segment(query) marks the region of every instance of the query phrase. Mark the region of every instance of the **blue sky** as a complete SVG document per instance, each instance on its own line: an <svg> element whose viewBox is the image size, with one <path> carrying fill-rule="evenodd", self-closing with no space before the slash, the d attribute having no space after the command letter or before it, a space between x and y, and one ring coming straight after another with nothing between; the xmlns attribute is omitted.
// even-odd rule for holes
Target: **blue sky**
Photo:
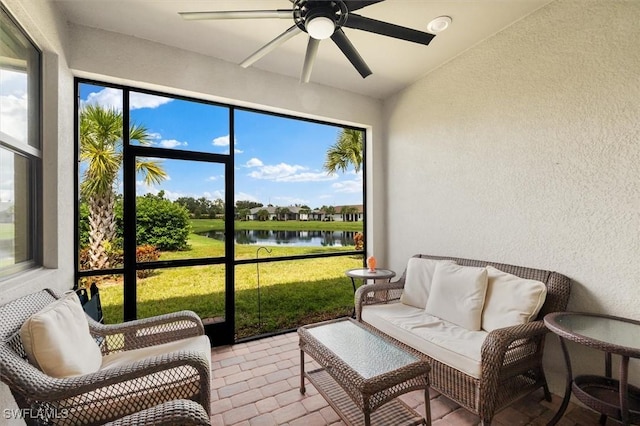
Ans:
<svg viewBox="0 0 640 426"><path fill-rule="evenodd" d="M322 168L327 150L336 140L342 128L247 111L236 110L235 123L235 200L248 200L281 206L300 204L315 208L324 205L339 205L362 204L362 173L351 171L329 175ZM130 101L132 122L145 126L152 135L152 146L224 154L228 154L230 150L228 110L223 107L132 92ZM169 177L163 183L148 186L138 177L137 187L138 195L164 190L167 198L174 200L182 196L198 198L203 197L213 200L224 197L224 166L219 164L176 160L160 160ZM120 90L82 84L80 88L81 105L95 104L122 109L122 94Z"/></svg>

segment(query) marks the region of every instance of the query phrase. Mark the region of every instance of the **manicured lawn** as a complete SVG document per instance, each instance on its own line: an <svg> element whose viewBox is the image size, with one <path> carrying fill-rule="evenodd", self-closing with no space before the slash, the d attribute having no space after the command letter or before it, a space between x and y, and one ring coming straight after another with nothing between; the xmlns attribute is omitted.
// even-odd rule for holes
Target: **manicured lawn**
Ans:
<svg viewBox="0 0 640 426"><path fill-rule="evenodd" d="M262 333L292 328L309 323L350 314L353 306L353 293L350 281L344 274L345 270L363 266L362 255L260 263L260 292L258 288L256 264L239 265L235 268L236 320L236 336L240 338ZM137 290L139 318L185 309L193 310L205 320L224 316L224 281L225 273L223 264L182 268L159 269L147 278L139 279ZM224 242L193 234L189 240L190 250L162 253L161 260L224 256ZM122 290L121 279L99 283L105 322L113 323L122 321ZM324 252L353 250L353 247L287 247L273 246L271 255L262 249L259 254L260 258ZM236 245L236 258L241 259L255 258L258 246Z"/></svg>

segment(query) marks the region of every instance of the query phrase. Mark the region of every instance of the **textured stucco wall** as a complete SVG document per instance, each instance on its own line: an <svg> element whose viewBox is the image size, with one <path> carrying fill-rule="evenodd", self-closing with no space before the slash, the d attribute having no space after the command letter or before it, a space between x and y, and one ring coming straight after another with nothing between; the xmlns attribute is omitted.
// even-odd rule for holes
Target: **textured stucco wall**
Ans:
<svg viewBox="0 0 640 426"><path fill-rule="evenodd" d="M463 54L384 103L387 121L387 211L388 265L402 271L409 256L419 252L490 260L560 271L575 280L569 310L599 312L640 319L640 44L640 1L591 1L557 0ZM564 370L556 338L549 338L545 362L554 392L563 391ZM597 352L572 345L576 371L602 374L602 357ZM636 384L640 381L639 363L631 362Z"/></svg>

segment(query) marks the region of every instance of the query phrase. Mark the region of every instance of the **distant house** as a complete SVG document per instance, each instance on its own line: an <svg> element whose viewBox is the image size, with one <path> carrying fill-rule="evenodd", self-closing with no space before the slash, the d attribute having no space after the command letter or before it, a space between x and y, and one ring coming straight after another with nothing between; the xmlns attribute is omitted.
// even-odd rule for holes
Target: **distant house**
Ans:
<svg viewBox="0 0 640 426"><path fill-rule="evenodd" d="M334 221L355 222L364 220L364 210L363 205L346 205L342 206L334 206L335 213L331 214L327 214L324 210L318 209L313 210L310 215L311 220L326 221Z"/></svg>
<svg viewBox="0 0 640 426"><path fill-rule="evenodd" d="M260 216L258 213L263 210L266 210L268 214L268 220L299 220L304 221L309 220L309 214L305 208L296 206L287 206L285 207L275 206L257 207L250 209L246 217L246 220L260 220Z"/></svg>
<svg viewBox="0 0 640 426"><path fill-rule="evenodd" d="M275 206L257 207L250 209L248 214L246 215L245 220L260 220L260 211L264 210L268 213L267 220L295 220L306 221L310 220L315 221L330 221L353 222L362 221L364 217L363 205L347 205L343 206L338 206L334 207L335 213L330 215L319 209L315 209L311 211L304 207L292 206L280 207L282 206Z"/></svg>

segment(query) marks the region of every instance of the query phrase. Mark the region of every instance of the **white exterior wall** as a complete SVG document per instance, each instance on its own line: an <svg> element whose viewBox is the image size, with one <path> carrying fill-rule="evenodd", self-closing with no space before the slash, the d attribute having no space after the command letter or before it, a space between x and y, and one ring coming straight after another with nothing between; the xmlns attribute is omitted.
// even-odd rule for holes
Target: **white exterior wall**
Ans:
<svg viewBox="0 0 640 426"><path fill-rule="evenodd" d="M568 310L598 312L640 319L640 101L640 1L603 1L557 0L463 54L385 102L388 151L377 153L387 159L387 213L383 220L388 241L388 266L402 272L410 255L420 253L475 258L559 271L574 280ZM545 353L545 366L554 393L563 393L564 366L556 337L551 337ZM603 374L602 353L570 344L575 373ZM631 360L631 383L640 383L640 362Z"/></svg>

